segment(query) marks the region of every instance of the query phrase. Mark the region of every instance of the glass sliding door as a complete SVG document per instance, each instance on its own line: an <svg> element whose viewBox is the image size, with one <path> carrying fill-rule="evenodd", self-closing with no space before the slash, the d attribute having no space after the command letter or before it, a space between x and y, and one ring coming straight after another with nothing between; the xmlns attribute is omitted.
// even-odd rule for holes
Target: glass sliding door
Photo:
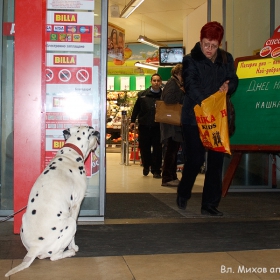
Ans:
<svg viewBox="0 0 280 280"><path fill-rule="evenodd" d="M105 181L105 144L103 140L105 136L106 94L106 72L107 56L106 52L107 36L107 1L96 0L78 1L63 1L47 0L46 33L46 95L45 99L46 117L46 132L45 165L49 162L64 143L62 130L77 125L91 125L102 134L99 148L89 156L85 163L88 185L85 197L82 204L79 219L88 221L104 219Z"/></svg>
<svg viewBox="0 0 280 280"><path fill-rule="evenodd" d="M1 137L1 147L0 154L1 152L0 194L0 216L5 216L12 213L13 205L13 135L14 95L14 17L14 1L10 0L1 0L0 3L1 30L3 30L1 37L0 51L1 69L0 81L1 89L0 95L1 101L1 131L0 129Z"/></svg>

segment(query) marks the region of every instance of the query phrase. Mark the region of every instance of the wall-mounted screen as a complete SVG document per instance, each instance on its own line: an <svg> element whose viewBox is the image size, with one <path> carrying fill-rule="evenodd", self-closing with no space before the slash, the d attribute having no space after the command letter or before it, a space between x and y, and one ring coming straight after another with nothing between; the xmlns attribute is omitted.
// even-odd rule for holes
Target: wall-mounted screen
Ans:
<svg viewBox="0 0 280 280"><path fill-rule="evenodd" d="M160 47L159 50L159 64L162 66L166 66L175 65L179 63L182 63L182 60L185 53L185 48L183 47Z"/></svg>

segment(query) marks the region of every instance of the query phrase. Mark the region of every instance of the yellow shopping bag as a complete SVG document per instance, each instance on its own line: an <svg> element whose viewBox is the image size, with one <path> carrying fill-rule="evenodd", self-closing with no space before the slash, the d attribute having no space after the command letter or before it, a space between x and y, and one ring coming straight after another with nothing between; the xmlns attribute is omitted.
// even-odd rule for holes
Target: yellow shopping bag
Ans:
<svg viewBox="0 0 280 280"><path fill-rule="evenodd" d="M226 104L226 93L218 91L202 101L201 106L197 105L194 108L197 124L199 129L200 137L204 147L215 151L220 152L231 154L230 149L229 137L228 126L227 109Z"/></svg>

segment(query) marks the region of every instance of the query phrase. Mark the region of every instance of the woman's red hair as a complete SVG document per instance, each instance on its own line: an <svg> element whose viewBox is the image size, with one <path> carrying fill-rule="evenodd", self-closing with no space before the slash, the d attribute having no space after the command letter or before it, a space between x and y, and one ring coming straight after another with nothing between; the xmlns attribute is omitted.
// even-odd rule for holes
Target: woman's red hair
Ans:
<svg viewBox="0 0 280 280"><path fill-rule="evenodd" d="M205 38L211 41L213 40L217 40L220 45L223 38L224 33L224 29L222 25L218 22L216 21L212 21L214 22L209 22L202 27L200 35L200 39L201 41L204 37Z"/></svg>

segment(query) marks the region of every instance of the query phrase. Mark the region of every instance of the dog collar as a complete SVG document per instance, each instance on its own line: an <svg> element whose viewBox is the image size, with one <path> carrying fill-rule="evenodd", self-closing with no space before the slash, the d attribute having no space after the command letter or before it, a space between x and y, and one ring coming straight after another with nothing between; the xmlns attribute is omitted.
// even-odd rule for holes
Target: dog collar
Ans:
<svg viewBox="0 0 280 280"><path fill-rule="evenodd" d="M78 147L73 144L69 143L67 143L62 147L65 148L63 147L68 147L73 149L83 158L81 159L85 159L83 157L83 153L82 152Z"/></svg>

